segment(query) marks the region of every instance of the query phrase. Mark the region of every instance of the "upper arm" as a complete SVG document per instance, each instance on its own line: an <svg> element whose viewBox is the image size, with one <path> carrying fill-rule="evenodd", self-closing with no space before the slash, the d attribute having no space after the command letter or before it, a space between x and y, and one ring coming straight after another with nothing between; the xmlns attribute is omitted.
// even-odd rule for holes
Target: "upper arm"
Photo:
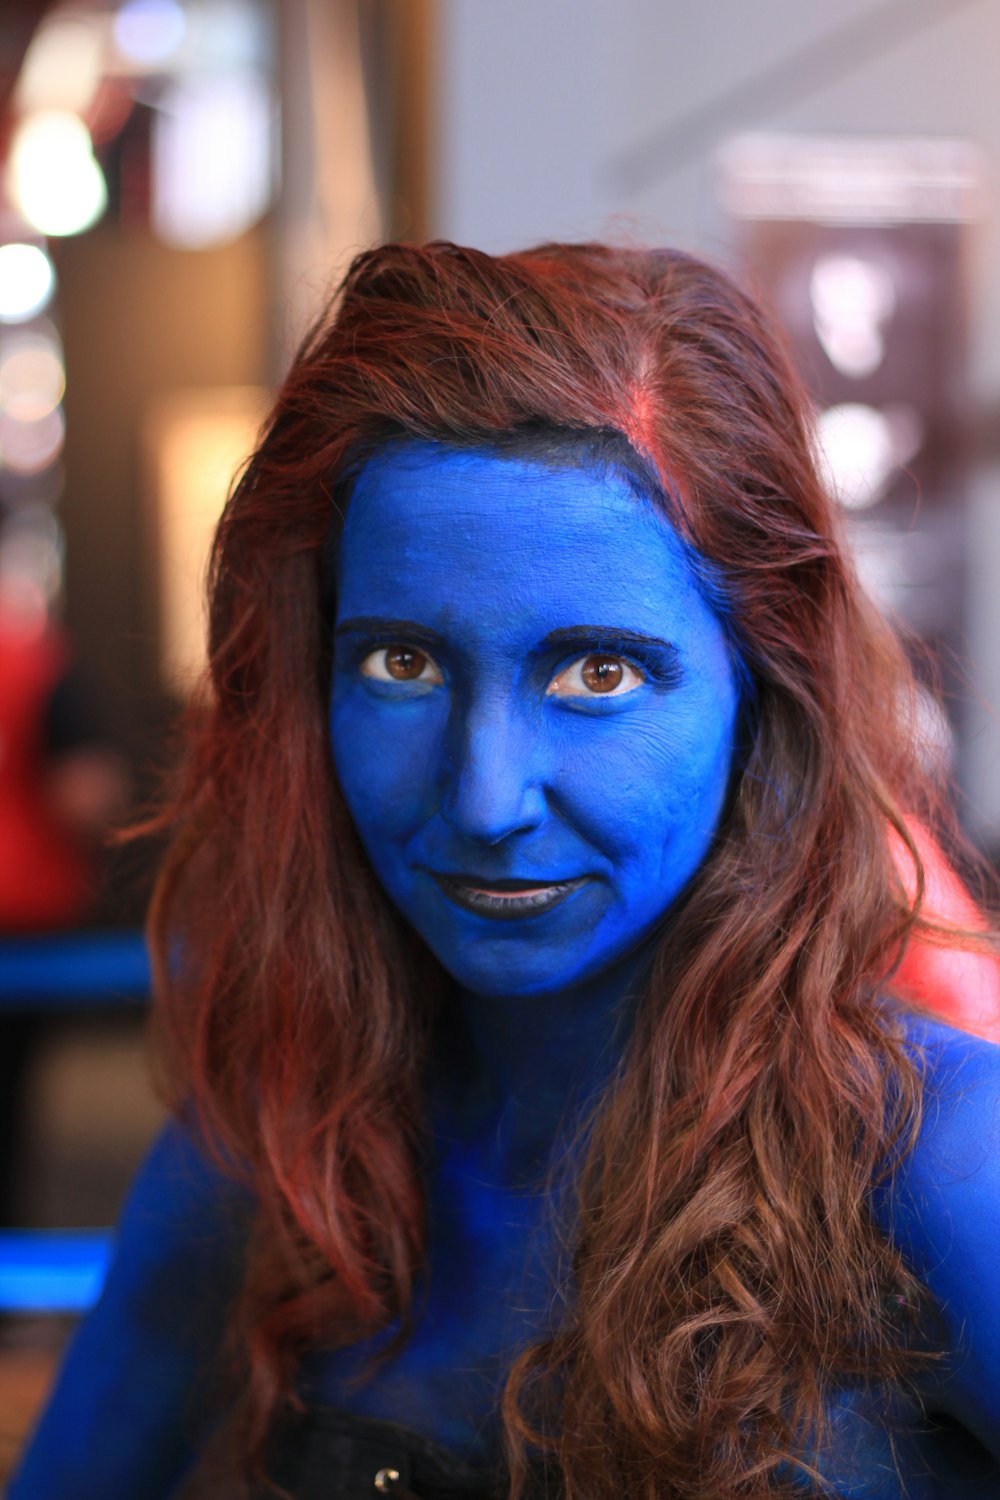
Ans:
<svg viewBox="0 0 1000 1500"><path fill-rule="evenodd" d="M118 1229L115 1253L101 1300L82 1322L68 1351L53 1395L8 1494L14 1500L163 1500L189 1461L202 1424L211 1419L209 1392L198 1389L219 1353L232 1296L240 1283L244 1243L252 1209L249 1197L208 1165L182 1128L173 1123L158 1138L132 1186Z"/></svg>
<svg viewBox="0 0 1000 1500"><path fill-rule="evenodd" d="M1000 1458L1000 1065L1000 1046L930 1023L921 1029L927 1057L924 1118L917 1146L882 1200L883 1225L932 1292L941 1312L949 1354L933 1387L934 1404L964 1425L995 1457Z"/></svg>

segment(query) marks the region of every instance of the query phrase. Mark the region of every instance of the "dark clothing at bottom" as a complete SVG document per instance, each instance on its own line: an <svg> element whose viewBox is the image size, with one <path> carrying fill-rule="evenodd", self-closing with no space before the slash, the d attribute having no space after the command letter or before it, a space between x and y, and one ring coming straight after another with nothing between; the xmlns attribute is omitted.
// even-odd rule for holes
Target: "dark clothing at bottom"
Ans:
<svg viewBox="0 0 1000 1500"><path fill-rule="evenodd" d="M298 1500L376 1500L379 1495L405 1500L501 1500L506 1487L498 1470L469 1466L439 1444L399 1424L332 1410L311 1410L304 1418L286 1426L272 1444L266 1467L269 1478ZM253 1500L273 1500L273 1493L262 1485L253 1493Z"/></svg>

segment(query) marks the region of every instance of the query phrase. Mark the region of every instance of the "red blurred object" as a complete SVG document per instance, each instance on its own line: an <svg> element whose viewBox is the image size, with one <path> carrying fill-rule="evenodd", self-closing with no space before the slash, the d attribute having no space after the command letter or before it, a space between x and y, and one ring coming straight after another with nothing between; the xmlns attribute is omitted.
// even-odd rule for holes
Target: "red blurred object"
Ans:
<svg viewBox="0 0 1000 1500"><path fill-rule="evenodd" d="M952 935L922 934L910 941L893 981L893 989L900 997L940 1017L945 1023L1000 1044L1000 957L975 947L960 931ZM925 870L924 915L932 922L973 933L985 931L983 916L934 839L921 824L908 823ZM906 894L912 900L916 893L915 873L908 853L899 836L890 829L890 845Z"/></svg>
<svg viewBox="0 0 1000 1500"><path fill-rule="evenodd" d="M0 934L70 925L79 919L90 901L92 882L90 864L80 839L55 815L48 798L44 736L45 704L68 665L68 647L57 632L43 625L28 624L0 609Z"/></svg>

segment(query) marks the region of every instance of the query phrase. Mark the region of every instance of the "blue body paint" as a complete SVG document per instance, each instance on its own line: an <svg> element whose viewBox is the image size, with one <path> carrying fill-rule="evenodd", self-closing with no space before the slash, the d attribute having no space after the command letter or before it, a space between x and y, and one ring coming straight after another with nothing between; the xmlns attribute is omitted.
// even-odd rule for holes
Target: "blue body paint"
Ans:
<svg viewBox="0 0 1000 1500"><path fill-rule="evenodd" d="M998 1464L983 1494L1000 1495L1000 1046L977 1039L930 1018L910 1017L906 1030L925 1067L924 1119L918 1148L875 1199L876 1220L902 1250L940 1305L947 1359L925 1385L931 1407L972 1434Z"/></svg>
<svg viewBox="0 0 1000 1500"><path fill-rule="evenodd" d="M490 1414L511 1355L546 1326L556 1250L544 1181L561 1125L588 1102L617 1060L650 935L702 863L718 825L730 780L739 691L727 632L701 593L685 549L666 520L619 474L593 466L561 468L410 442L385 451L365 467L354 486L339 550L331 729L337 775L369 856L385 889L459 984L451 1069L439 1069L432 1096L441 1155L430 1186L431 1270L424 1311L412 1341L373 1384L351 1392L331 1361L319 1386L326 1398L378 1417L410 1411L419 1425L467 1456L488 1457L495 1434Z"/></svg>
<svg viewBox="0 0 1000 1500"><path fill-rule="evenodd" d="M362 470L351 500L339 553L336 661L331 708L332 742L338 777L373 866L390 896L464 990L495 998L557 995L626 966L707 854L721 813L730 775L739 690L725 629L703 599L676 533L622 478L591 467L562 469L409 443L385 452Z"/></svg>
<svg viewBox="0 0 1000 1500"><path fill-rule="evenodd" d="M555 1152L614 1067L656 924L705 858L727 793L737 708L736 669L725 637L670 526L612 472L533 465L412 443L383 452L359 476L339 553L338 635L330 720L337 772L368 853L388 893L459 983L428 1085L436 1148L429 1186L429 1274L413 1339L364 1386L352 1381L370 1348L308 1357L301 1384L310 1398L403 1423L471 1458L495 1458L495 1398L511 1356L550 1325L559 1254L544 1177ZM149 1160L125 1218L119 1252L100 1308L85 1324L10 1500L165 1500L191 1451L184 1423L197 1373L210 1358L241 1271L231 1227L246 1220L247 1206L171 1132ZM942 1301L953 1353L927 1393L931 1406L960 1424L960 1443L922 1434L901 1448L913 1500L997 1494L997 1478L971 1475L966 1432L1000 1461L1000 1316L995 1292L1000 1210L1000 1049L944 1027L913 1022L914 1040L928 1051L928 1113L917 1150L878 1207L880 1218ZM820 1463L836 1495L894 1500L900 1493L879 1393L853 1389L837 1396L833 1444Z"/></svg>
<svg viewBox="0 0 1000 1500"><path fill-rule="evenodd" d="M187 1132L171 1123L156 1142L133 1185L118 1228L111 1269L101 1300L79 1327L64 1362L57 1388L8 1494L18 1500L166 1500L218 1416L218 1377L229 1308L243 1271L246 1240L253 1210L252 1199L208 1165Z"/></svg>

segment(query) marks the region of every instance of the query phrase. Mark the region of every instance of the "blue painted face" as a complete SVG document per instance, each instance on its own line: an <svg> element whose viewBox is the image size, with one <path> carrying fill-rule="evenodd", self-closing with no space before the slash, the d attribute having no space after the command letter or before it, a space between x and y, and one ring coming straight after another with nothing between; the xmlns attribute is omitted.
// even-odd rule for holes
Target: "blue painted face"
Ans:
<svg viewBox="0 0 1000 1500"><path fill-rule="evenodd" d="M703 598L676 532L621 476L597 466L564 469L416 442L389 447L364 467L354 488L339 552L331 728L336 773L372 865L388 894L461 986L481 995L547 994L605 975L633 955L702 863L720 818L732 764L738 692L732 653L720 622Z"/></svg>

